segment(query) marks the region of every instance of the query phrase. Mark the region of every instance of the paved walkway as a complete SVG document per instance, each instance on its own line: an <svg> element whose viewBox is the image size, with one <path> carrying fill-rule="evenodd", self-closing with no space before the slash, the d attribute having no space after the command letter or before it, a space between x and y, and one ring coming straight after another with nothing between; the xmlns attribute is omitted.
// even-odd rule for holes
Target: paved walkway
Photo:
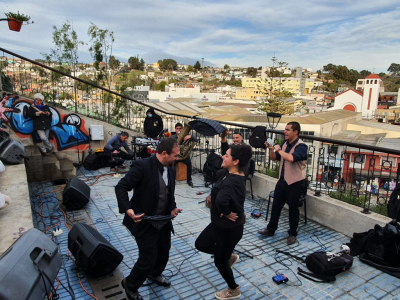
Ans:
<svg viewBox="0 0 400 300"><path fill-rule="evenodd" d="M307 224L301 219L298 241L295 245L286 246L288 223L287 211L283 210L280 226L274 237L262 237L256 233L258 229L265 227L265 201L251 200L250 194L245 206L248 217L253 209L258 209L260 204L264 215L259 219L247 218L244 235L236 250L253 256L253 260L239 252L240 260L233 268L235 277L241 288L242 295L241 299L400 299L400 280L364 264L355 258L353 266L350 270L337 276L335 284L315 283L302 277L298 278L295 273L298 266L305 268L303 264L282 254L277 255L276 249L288 251L299 256L305 255L321 249L336 252L349 238L309 220ZM172 238L172 248L170 252L170 259L164 274L168 276L173 275L171 288L163 288L154 284L140 288L140 293L147 299L213 299L216 291L226 288L226 284L215 267L211 256L195 252L194 243L196 238L209 222L209 209L202 203L209 189L205 188L200 173L193 176L195 187L191 188L184 182L177 182L176 191L176 202L183 211L174 221L175 234ZM83 210L67 214L70 222L82 221L92 225L124 255L124 259L115 272L127 276L137 257L137 248L134 239L121 223L123 215L119 214L114 189L119 179L111 176L99 177L97 183L91 187L91 200ZM70 259L65 258L66 266L77 299L92 299L81 288ZM272 276L278 273L284 273L289 279L288 284L276 285L272 280ZM30 189L35 195L43 189L53 189L48 183L32 183ZM90 176L104 174L108 169L101 169L97 171L82 170L82 180L88 180ZM59 238L61 253L66 253L67 234L62 234ZM71 299L65 288L59 287L60 299ZM125 299L122 293L117 291L115 295L103 299ZM60 281L66 286L64 271L59 272ZM92 292L87 279L83 278L83 282L88 291ZM46 207L50 210L55 209L48 197ZM41 226L41 219L35 218L35 226ZM204 191L205 195L195 195L199 191ZM93 291L100 300L104 297ZM87 183L95 183L93 179ZM115 289L121 288L116 284ZM66 228L61 227L66 233Z"/></svg>

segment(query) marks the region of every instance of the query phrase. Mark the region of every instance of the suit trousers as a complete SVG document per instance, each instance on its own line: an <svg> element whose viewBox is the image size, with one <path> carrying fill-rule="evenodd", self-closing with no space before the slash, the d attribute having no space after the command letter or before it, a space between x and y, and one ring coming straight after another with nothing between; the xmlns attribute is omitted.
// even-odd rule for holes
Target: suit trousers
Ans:
<svg viewBox="0 0 400 300"><path fill-rule="evenodd" d="M150 225L148 227L145 232L138 237L135 237L139 252L139 256L127 279L127 286L132 292L136 292L142 285L149 275L156 277L162 274L169 260L169 253L171 246L171 233L169 224L166 224L159 230ZM140 222L146 222L144 219Z"/></svg>
<svg viewBox="0 0 400 300"><path fill-rule="evenodd" d="M302 194L302 188L303 181L296 182L290 185L288 185L286 181L281 179L277 182L274 193L274 198L271 213L271 217L269 222L267 226L267 230L273 234L277 229L281 211L286 202L289 206L289 227L288 234L293 236L297 236L297 230L300 217L299 204L300 195Z"/></svg>

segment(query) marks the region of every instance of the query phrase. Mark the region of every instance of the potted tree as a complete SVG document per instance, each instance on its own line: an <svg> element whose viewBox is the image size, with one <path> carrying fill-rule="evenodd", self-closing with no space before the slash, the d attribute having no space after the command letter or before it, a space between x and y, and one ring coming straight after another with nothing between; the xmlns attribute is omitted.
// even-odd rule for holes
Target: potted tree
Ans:
<svg viewBox="0 0 400 300"><path fill-rule="evenodd" d="M13 12L5 13L5 14L8 19L8 21L9 29L15 31L19 32L21 29L22 23L25 21L29 21L31 17L23 14L20 14L18 10L18 13L11 13Z"/></svg>

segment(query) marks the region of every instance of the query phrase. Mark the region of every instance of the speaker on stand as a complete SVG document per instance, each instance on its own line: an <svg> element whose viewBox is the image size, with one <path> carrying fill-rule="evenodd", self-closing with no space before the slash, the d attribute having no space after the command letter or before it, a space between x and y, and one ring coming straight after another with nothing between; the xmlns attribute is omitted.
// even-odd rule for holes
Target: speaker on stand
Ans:
<svg viewBox="0 0 400 300"><path fill-rule="evenodd" d="M123 255L115 248L94 228L84 223L76 223L69 233L68 236L68 248L75 258L77 263L85 272L89 276L96 278L104 276L116 269L123 259Z"/></svg>
<svg viewBox="0 0 400 300"><path fill-rule="evenodd" d="M7 249L0 257L0 300L30 299L29 300L43 299L51 293L54 281L61 267L62 263L61 257L58 251L58 246L44 233L34 228L26 232Z"/></svg>
<svg viewBox="0 0 400 300"><path fill-rule="evenodd" d="M75 210L83 208L88 202L90 198L90 187L84 182L76 177L73 177L67 184L64 189L63 194L63 203L65 207L69 210Z"/></svg>

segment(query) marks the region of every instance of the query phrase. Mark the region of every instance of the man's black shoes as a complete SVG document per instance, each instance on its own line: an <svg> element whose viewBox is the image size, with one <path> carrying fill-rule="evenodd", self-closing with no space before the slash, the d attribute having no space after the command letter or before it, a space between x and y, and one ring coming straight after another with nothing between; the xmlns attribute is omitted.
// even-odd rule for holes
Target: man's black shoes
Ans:
<svg viewBox="0 0 400 300"><path fill-rule="evenodd" d="M162 275L155 277L151 277L153 276L149 275L148 278L149 279L154 282L158 285L160 286L169 287L171 284L169 280L168 280Z"/></svg>
<svg viewBox="0 0 400 300"><path fill-rule="evenodd" d="M143 297L138 293L140 292L133 292L129 290L126 284L126 278L124 278L121 282L122 287L125 289L126 296L128 297L128 300L143 300Z"/></svg>
<svg viewBox="0 0 400 300"><path fill-rule="evenodd" d="M187 184L192 187L194 186L192 180L187 180Z"/></svg>

